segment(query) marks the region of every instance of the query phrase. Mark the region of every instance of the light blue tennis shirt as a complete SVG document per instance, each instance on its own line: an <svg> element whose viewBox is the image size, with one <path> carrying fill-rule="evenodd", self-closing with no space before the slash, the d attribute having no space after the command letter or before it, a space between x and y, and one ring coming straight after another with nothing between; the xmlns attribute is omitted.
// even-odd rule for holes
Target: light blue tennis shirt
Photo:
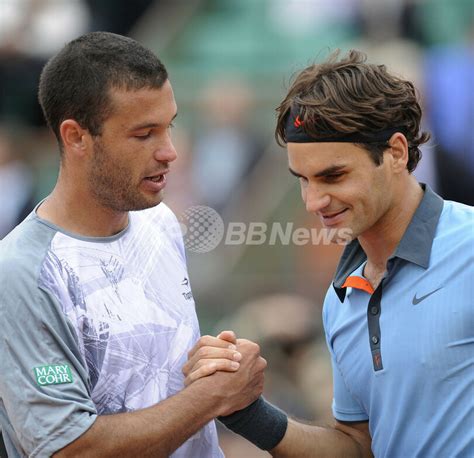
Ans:
<svg viewBox="0 0 474 458"><path fill-rule="evenodd" d="M426 186L424 196L393 256L388 260L386 273L381 283L374 291L362 275L367 257L356 239L345 250L338 267L334 283L327 293L323 313L327 342L332 358L334 386L333 415L340 421L368 421L375 457L403 458L424 457L435 458L474 457L474 209L455 202L444 201Z"/></svg>

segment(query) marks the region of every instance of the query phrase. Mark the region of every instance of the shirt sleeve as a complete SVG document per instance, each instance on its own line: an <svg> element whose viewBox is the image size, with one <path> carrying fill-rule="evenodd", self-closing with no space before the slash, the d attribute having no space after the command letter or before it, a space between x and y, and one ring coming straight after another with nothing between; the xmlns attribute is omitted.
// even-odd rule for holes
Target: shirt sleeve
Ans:
<svg viewBox="0 0 474 458"><path fill-rule="evenodd" d="M12 266L8 273L3 272L0 276L0 321L1 325L0 342L0 401L1 416L8 421L3 433L9 433L8 442L24 454L30 456L50 456L76 439L91 427L97 417L97 412L90 396L90 386L87 369L82 357L73 325L63 313L55 297L46 290L40 288L26 268Z"/></svg>
<svg viewBox="0 0 474 458"><path fill-rule="evenodd" d="M327 345L331 356L331 360L333 380L333 391L332 412L336 420L341 421L353 422L360 421L367 421L369 417L358 401L352 396L340 371L337 362L336 356L331 344L329 319L328 314L328 310L330 306L328 297L330 293L327 294L323 309L323 322Z"/></svg>

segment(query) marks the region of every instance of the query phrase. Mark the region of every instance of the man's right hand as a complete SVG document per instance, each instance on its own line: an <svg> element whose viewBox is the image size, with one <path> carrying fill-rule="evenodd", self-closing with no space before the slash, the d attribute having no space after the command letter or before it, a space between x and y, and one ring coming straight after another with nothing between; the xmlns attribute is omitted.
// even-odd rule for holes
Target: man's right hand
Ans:
<svg viewBox="0 0 474 458"><path fill-rule="evenodd" d="M245 339L236 339L234 334L230 331L225 331L217 337L207 336L201 337L188 355L189 359L183 368L183 372L186 377L185 382L186 386L198 381L203 384L208 384L213 394L218 397L221 406L219 415L228 415L247 406L258 398L263 393L264 377L264 371L267 365L266 360L260 356L260 349L257 344Z"/></svg>
<svg viewBox="0 0 474 458"><path fill-rule="evenodd" d="M88 431L54 455L59 457L94 456L132 456L138 449L140 456L164 457L169 455L187 439L215 417L228 415L249 405L259 397L263 390L264 370L267 362L260 356L260 350L258 345L243 339L236 339L233 332L223 332L218 337L203 336L189 354L192 363L186 365L187 388L151 407L131 412L99 416ZM215 371L210 377L202 368L208 365L204 360L223 359L230 363L236 352L240 354L240 367L232 372Z"/></svg>
<svg viewBox="0 0 474 458"><path fill-rule="evenodd" d="M208 376L218 371L236 372L239 368L242 355L237 349L237 339L233 331L223 331L216 337L207 335L200 338L192 349L188 353L188 362L183 366L182 371L186 378L184 383L186 387L200 378Z"/></svg>

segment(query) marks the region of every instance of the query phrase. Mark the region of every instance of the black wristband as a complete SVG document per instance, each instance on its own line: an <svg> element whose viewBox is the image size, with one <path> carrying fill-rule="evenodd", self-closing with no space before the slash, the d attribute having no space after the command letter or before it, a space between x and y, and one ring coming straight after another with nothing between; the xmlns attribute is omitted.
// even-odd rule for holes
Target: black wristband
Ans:
<svg viewBox="0 0 474 458"><path fill-rule="evenodd" d="M228 416L218 417L219 421L232 431L240 435L251 442L262 450L271 450L282 440L286 432L288 421L287 415L279 409L266 401L263 397L259 397L257 400L245 408L234 413Z"/></svg>

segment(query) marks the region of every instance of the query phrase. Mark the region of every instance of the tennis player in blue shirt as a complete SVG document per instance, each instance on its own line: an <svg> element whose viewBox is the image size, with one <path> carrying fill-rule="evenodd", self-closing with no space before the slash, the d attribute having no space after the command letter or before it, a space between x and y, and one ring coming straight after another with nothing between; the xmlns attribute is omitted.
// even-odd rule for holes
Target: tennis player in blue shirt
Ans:
<svg viewBox="0 0 474 458"><path fill-rule="evenodd" d="M306 209L320 218L325 228L340 230L351 231L353 239L346 247L324 302L323 319L327 343L332 358L334 427L307 426L292 420L262 399L225 421L229 427L277 457L304 457L369 456L397 458L418 457L474 457L474 297L473 293L474 213L473 208L454 202L444 201L427 186L417 182L412 173L421 157L419 146L429 140L429 134L420 131L421 111L413 84L389 73L383 65L368 64L363 54L352 50L347 56L331 55L326 62L306 68L296 78L278 109L277 140L287 146L290 172L298 178ZM197 360L193 351L185 370L188 383L214 369L206 364L194 365ZM202 340L196 348L206 344Z"/></svg>

